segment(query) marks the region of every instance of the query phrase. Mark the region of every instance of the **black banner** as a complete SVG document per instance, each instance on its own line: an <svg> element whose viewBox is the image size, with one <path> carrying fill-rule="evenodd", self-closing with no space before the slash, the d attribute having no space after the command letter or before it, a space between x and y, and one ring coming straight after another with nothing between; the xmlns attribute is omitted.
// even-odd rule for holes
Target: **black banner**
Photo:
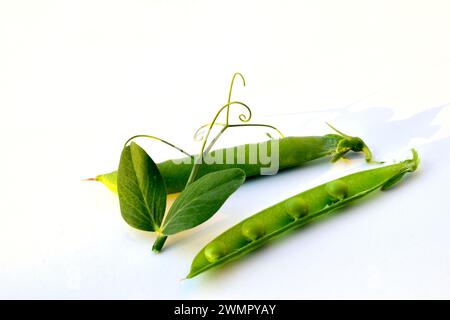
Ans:
<svg viewBox="0 0 450 320"><path fill-rule="evenodd" d="M99 317L103 319L107 316L134 319L138 317L144 319L280 319L303 318L307 316L324 317L342 317L356 319L364 319L369 316L374 317L399 316L403 317L407 315L422 316L429 318L433 313L448 310L449 301L316 301L268 300L259 301L255 300L226 300L222 301L216 300L183 300L117 301L84 301L80 300L72 301L63 300L59 301L0 301L1 314L10 314L16 316L44 316L48 318L60 319L65 316L81 318L92 317Z"/></svg>

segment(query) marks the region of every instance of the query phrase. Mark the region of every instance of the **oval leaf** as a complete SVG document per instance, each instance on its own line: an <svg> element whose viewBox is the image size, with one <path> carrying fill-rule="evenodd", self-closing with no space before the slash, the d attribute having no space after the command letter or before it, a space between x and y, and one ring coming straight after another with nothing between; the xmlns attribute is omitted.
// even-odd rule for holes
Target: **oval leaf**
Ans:
<svg viewBox="0 0 450 320"><path fill-rule="evenodd" d="M138 229L148 231L154 231L159 229L165 212L166 200L166 189L164 181L156 165L150 157L137 143L132 143L124 148L122 152L118 171L117 182L121 213L125 221L131 226Z"/></svg>
<svg viewBox="0 0 450 320"><path fill-rule="evenodd" d="M183 191L175 201L167 214L162 227L162 233L166 235L174 234L194 227L206 221L216 213L231 194L238 189L245 180L245 172L240 169L229 169L207 174L191 184Z"/></svg>

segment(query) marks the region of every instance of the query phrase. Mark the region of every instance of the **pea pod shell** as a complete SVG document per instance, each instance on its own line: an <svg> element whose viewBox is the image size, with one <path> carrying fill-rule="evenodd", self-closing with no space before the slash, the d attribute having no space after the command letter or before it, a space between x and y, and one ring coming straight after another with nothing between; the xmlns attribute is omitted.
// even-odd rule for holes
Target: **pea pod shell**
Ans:
<svg viewBox="0 0 450 320"><path fill-rule="evenodd" d="M419 163L417 152L413 150L414 158L395 164L351 174L318 186L287 199L264 210L244 220L226 231L213 240L197 254L192 263L190 272L186 278L191 278L212 268L217 267L236 259L256 249L276 237L288 231L301 227L326 214L376 190L392 186L392 182L397 182L405 173L415 171ZM264 235L255 239L251 239L242 232L242 227L250 223L261 225L264 230ZM289 212L293 202L307 203L307 213L298 218L292 216ZM221 247L221 256L216 255L214 262L206 259L204 250L209 247ZM346 192L339 192L343 188ZM340 197L335 197L337 192Z"/></svg>
<svg viewBox="0 0 450 320"><path fill-rule="evenodd" d="M278 169L282 170L287 168L299 166L310 161L327 156L333 156L333 162L341 157L347 152L352 150L356 152L365 152L367 161L371 161L371 156L370 151L365 144L360 138L344 136L336 134L329 134L323 136L289 137L273 140L278 143L278 148L279 152L276 158L278 162ZM227 169L236 168L242 169L245 173L247 178L260 175L261 169L270 167L257 153L255 160L251 154L256 150L267 150L267 155L272 157L272 140L259 143L249 144L223 149L219 149L208 154L207 157L211 159L227 157L223 163L204 164L200 167L198 178L208 173ZM183 191L193 166L192 160L187 157L178 159L168 160L157 164L159 170L165 182L168 194ZM114 171L107 174L99 175L95 179L103 183L112 191L117 192L116 181L118 172ZM232 161L229 161L228 155L233 155ZM241 163L243 158L246 163ZM241 158L242 153L245 155Z"/></svg>

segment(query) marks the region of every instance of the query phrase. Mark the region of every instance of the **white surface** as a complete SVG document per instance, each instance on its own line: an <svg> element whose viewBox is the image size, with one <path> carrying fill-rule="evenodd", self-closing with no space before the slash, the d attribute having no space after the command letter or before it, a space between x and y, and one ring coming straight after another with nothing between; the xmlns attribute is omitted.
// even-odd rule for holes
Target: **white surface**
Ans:
<svg viewBox="0 0 450 320"><path fill-rule="evenodd" d="M2 148L0 160L0 298L316 298L450 298L450 219L448 203L450 180L450 108L444 105L450 102L450 6L448 1L230 1L147 1L0 1L0 136ZM269 122L280 127L288 135L328 134L324 121L330 121L343 131L363 137L380 160L409 158L408 148L417 147L422 159L421 169L393 190L359 202L347 210L293 234L232 265L188 281L179 281L187 274L192 258L203 245L228 227L264 207L324 181L368 167L360 157L333 165L321 161L280 175L248 182L233 196L213 219L193 230L169 238L164 253L155 256L150 250L155 236L129 228L121 218L116 197L100 185L79 180L116 168L123 141L135 133L155 134L195 151L199 147L189 138L197 126L210 120L217 108L226 101L229 79L234 71L244 72L249 86L236 86L234 97L251 105L255 122ZM158 161L176 154L158 145L141 142ZM220 143L227 146L242 141L243 132L229 132ZM262 132L251 129L250 141L263 138Z"/></svg>

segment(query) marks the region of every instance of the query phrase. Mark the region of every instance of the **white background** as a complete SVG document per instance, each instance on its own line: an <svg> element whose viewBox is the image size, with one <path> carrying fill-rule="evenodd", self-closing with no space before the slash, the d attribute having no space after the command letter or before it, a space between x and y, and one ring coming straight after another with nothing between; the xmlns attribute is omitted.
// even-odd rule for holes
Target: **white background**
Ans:
<svg viewBox="0 0 450 320"><path fill-rule="evenodd" d="M0 298L210 298L450 298L450 217L449 213L450 159L450 7L449 1L113 1L4 1L0 2L0 248ZM191 137L197 126L209 121L219 106L225 103L231 74L240 70L247 78L246 88L237 82L233 97L252 106L255 121L275 124L287 135L322 135L330 132L323 122L329 121L344 132L362 137L371 146L377 159L389 161L410 157L409 149L416 146L423 160L420 170L390 192L380 193L312 226L286 237L236 263L191 280L179 281L187 274L192 258L208 241L233 224L267 206L330 179L368 167L360 155L333 165L324 160L272 177L250 181L237 191L212 220L190 231L169 238L163 253L156 255L151 252L154 235L131 229L121 218L116 197L100 184L80 180L116 168L124 140L138 132L159 135L194 152L200 147ZM219 146L264 139L264 132L257 129L237 129L226 134ZM157 161L177 155L154 143L140 142Z"/></svg>

